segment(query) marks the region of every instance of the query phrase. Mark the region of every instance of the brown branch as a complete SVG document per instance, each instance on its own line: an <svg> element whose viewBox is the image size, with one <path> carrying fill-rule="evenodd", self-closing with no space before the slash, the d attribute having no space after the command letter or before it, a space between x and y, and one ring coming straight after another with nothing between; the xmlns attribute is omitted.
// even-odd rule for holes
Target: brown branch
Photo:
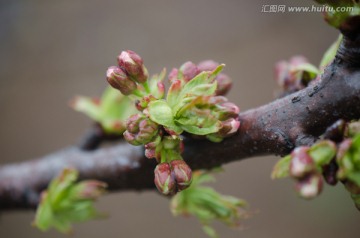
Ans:
<svg viewBox="0 0 360 238"><path fill-rule="evenodd" d="M185 139L185 147L184 158L193 169L211 168L226 163L254 156L270 154L284 155L290 152L295 146L314 143L321 134L332 124L339 119L351 120L360 118L360 100L359 41L352 31L351 38L345 38L333 63L327 67L321 81L309 87L263 106L244 112L240 114L241 126L237 134L219 143L214 143L204 140ZM40 192L45 189L50 180L65 167L73 167L79 170L81 179L96 179L108 183L110 191L127 190L141 190L154 188L153 179L154 160L149 160L144 157L142 148L132 146L122 141L112 147L103 148L93 151L86 151L74 147L65 149L56 153L37 160L0 167L0 210L34 208L38 204Z"/></svg>

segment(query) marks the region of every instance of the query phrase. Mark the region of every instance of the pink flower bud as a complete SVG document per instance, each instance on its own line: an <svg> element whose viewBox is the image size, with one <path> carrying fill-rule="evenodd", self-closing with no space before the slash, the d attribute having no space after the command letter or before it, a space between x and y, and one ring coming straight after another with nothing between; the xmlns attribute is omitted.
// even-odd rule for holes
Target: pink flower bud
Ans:
<svg viewBox="0 0 360 238"><path fill-rule="evenodd" d="M159 132L159 126L148 118L143 115L137 114L136 114L132 116L127 120L127 129L124 133L124 137L130 144L137 145L145 144L151 142Z"/></svg>
<svg viewBox="0 0 360 238"><path fill-rule="evenodd" d="M179 191L183 190L189 187L191 183L192 179L192 171L190 167L182 160L174 160L170 162L170 163L175 179L177 187Z"/></svg>
<svg viewBox="0 0 360 238"><path fill-rule="evenodd" d="M163 82L158 82L157 85L157 90L158 92L157 97L160 99L164 97L165 93L165 86Z"/></svg>
<svg viewBox="0 0 360 238"><path fill-rule="evenodd" d="M316 169L315 163L308 153L309 149L309 147L301 146L303 147L298 147L294 149L294 150L291 154L290 170L290 175L296 178L301 178L310 173L315 171Z"/></svg>
<svg viewBox="0 0 360 238"><path fill-rule="evenodd" d="M79 183L77 192L76 196L81 199L95 199L102 195L104 192L106 187L107 187L106 183L100 182L102 181L92 180L87 180Z"/></svg>
<svg viewBox="0 0 360 238"><path fill-rule="evenodd" d="M131 94L137 87L135 82L132 81L126 74L123 70L118 67L114 66L110 67L109 67L106 74L108 83L114 88L119 90L122 94L127 95Z"/></svg>
<svg viewBox="0 0 360 238"><path fill-rule="evenodd" d="M178 78L178 69L174 68L170 71L170 72L168 76L169 81L172 82L173 80L177 80Z"/></svg>
<svg viewBox="0 0 360 238"><path fill-rule="evenodd" d="M173 175L172 174L171 168L169 163L161 163L156 166L156 167L154 171L154 182L159 192L165 195L170 195L175 193L176 189L175 179Z"/></svg>
<svg viewBox="0 0 360 238"><path fill-rule="evenodd" d="M219 120L223 121L232 118L238 118L238 115L240 111L239 107L233 103L229 102L224 102L219 105Z"/></svg>
<svg viewBox="0 0 360 238"><path fill-rule="evenodd" d="M212 60L204 60L206 61L202 61L197 65L199 66L197 66L200 71L212 71L216 69L219 65L220 64Z"/></svg>
<svg viewBox="0 0 360 238"><path fill-rule="evenodd" d="M140 111L143 111L146 107L147 109L148 104L152 101L156 100L156 98L151 94L146 96L145 96L141 98L142 99L136 101L135 104L136 108Z"/></svg>
<svg viewBox="0 0 360 238"><path fill-rule="evenodd" d="M231 78L228 75L221 73L214 79L217 81L217 88L215 94L218 95L226 95L228 93L232 86L232 82Z"/></svg>
<svg viewBox="0 0 360 238"><path fill-rule="evenodd" d="M300 196L304 198L309 199L313 198L317 196L321 193L323 186L322 176L320 174L316 173L317 174L311 174L300 180L296 185L296 189L299 195Z"/></svg>
<svg viewBox="0 0 360 238"><path fill-rule="evenodd" d="M221 137L223 138L228 137L236 133L238 130L240 126L240 121L236 120L238 119L231 118L227 120L221 122L222 126L219 130L217 134Z"/></svg>
<svg viewBox="0 0 360 238"><path fill-rule="evenodd" d="M195 64L189 61L188 61L181 66L179 70L182 74L185 82L187 82L191 80L193 78L198 74L200 73L200 71Z"/></svg>
<svg viewBox="0 0 360 238"><path fill-rule="evenodd" d="M129 50L125 51L122 51L120 55L118 57L118 63L120 67L124 69L127 74L134 80L139 83L145 83L148 78L148 74L147 70L144 65L141 57L133 51Z"/></svg>

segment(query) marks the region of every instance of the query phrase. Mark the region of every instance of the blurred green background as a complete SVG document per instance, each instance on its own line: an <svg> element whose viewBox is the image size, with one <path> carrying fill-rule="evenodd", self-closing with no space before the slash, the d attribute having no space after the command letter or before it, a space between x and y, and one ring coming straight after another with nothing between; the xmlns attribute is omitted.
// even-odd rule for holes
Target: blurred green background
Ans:
<svg viewBox="0 0 360 238"><path fill-rule="evenodd" d="M127 1L105 0L41 1L1 0L0 5L0 146L1 151L0 164L12 163L38 157L75 143L91 124L90 120L69 108L66 103L75 95L99 96L106 85L105 74L107 67L116 64L116 57L121 50L132 49L142 56L150 73L158 73L165 65L168 69L179 66L186 60L198 61L210 58L226 64L226 71L234 80L234 88L228 97L244 110L261 105L273 100L276 87L273 77L273 64L280 59L287 59L294 54L302 54L308 57L312 63L318 64L324 51L337 38L337 31L327 26L319 13L260 13L263 4L310 5L312 1L298 1L182 0ZM326 186L322 196L310 202L298 199L293 190L293 184L290 180L274 181L270 179L271 170L277 158L271 156L251 159L225 165L226 172L218 176L216 188L222 192L246 199L251 205L253 216L244 222L242 231L231 230L219 224L215 224L222 237L285 237L356 237L359 215L346 191L339 184L335 189ZM173 218L169 210L168 200L153 192L121 192L103 197L98 203L98 209L109 213L109 219L77 225L73 237L93 238L98 237L205 237L197 221L192 218ZM64 237L56 232L42 233L29 226L35 213L31 211L19 211L0 214L0 237Z"/></svg>

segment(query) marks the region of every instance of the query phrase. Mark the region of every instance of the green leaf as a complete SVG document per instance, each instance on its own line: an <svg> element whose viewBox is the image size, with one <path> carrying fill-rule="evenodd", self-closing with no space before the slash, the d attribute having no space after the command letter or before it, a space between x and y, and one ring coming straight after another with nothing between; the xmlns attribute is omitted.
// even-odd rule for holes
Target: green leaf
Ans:
<svg viewBox="0 0 360 238"><path fill-rule="evenodd" d="M324 140L315 144L311 147L309 151L309 155L311 156L314 161L316 165L321 166L331 163L329 162L335 157L337 150L336 145L332 142L328 140Z"/></svg>
<svg viewBox="0 0 360 238"><path fill-rule="evenodd" d="M219 65L210 73L209 78L212 80L214 80L219 73L221 73L221 72L225 66L225 64L221 64Z"/></svg>
<svg viewBox="0 0 360 238"><path fill-rule="evenodd" d="M90 117L92 119L96 121L98 121L100 118L100 109L99 105L95 103L93 99L88 97L79 96L75 98L71 104L71 107L75 110L83 113Z"/></svg>
<svg viewBox="0 0 360 238"><path fill-rule="evenodd" d="M355 171L357 172L351 172L347 174L347 178L353 182L356 183L357 186L360 186L360 171Z"/></svg>
<svg viewBox="0 0 360 238"><path fill-rule="evenodd" d="M203 225L202 230L203 228L204 233L208 235L209 237L213 238L217 238L219 237L216 231L215 230L215 229L208 225Z"/></svg>
<svg viewBox="0 0 360 238"><path fill-rule="evenodd" d="M35 218L33 225L43 231L46 231L52 228L54 228L60 232L65 233L69 233L73 222L86 221L90 219L97 218L100 216L94 208L94 200L104 192L105 184L99 181L94 180L77 183L78 173L75 169L64 169L60 175L52 180L47 190L42 192L41 201L37 209Z"/></svg>
<svg viewBox="0 0 360 238"><path fill-rule="evenodd" d="M149 103L148 107L150 118L153 121L159 124L167 127L179 134L181 134L183 130L174 123L172 110L165 100L157 100Z"/></svg>
<svg viewBox="0 0 360 238"><path fill-rule="evenodd" d="M221 124L222 123L218 122L212 125L212 126L200 128L201 127L190 125L181 125L181 128L185 131L192 134L199 135L205 135L217 132L221 126Z"/></svg>
<svg viewBox="0 0 360 238"><path fill-rule="evenodd" d="M336 53L338 49L342 39L342 35L340 34L337 39L327 50L324 54L319 67L321 69L323 69L332 62L335 57Z"/></svg>
<svg viewBox="0 0 360 238"><path fill-rule="evenodd" d="M289 170L291 159L291 155L288 155L284 157L277 162L273 169L271 176L272 179L277 179L284 178L289 176Z"/></svg>
<svg viewBox="0 0 360 238"><path fill-rule="evenodd" d="M160 97L157 86L158 83L163 81L166 75L166 69L164 68L160 73L159 75L153 75L149 81L149 84L150 92L155 98L159 98Z"/></svg>
<svg viewBox="0 0 360 238"><path fill-rule="evenodd" d="M358 16L360 13L360 7L358 3L354 3L353 1L349 0L345 3L343 0L339 5L342 7L352 7L352 11L329 11L325 13L325 18L328 23L332 26L336 28L340 28L343 23L344 25L345 21L348 21L351 17Z"/></svg>
<svg viewBox="0 0 360 238"><path fill-rule="evenodd" d="M223 195L215 191L213 188L205 186L201 186L202 182L213 180L213 176L209 172L201 171L195 171L193 174L193 183L189 188L173 196L171 202L171 210L174 215L180 215L182 214L187 216L191 214L198 218L203 227L204 232L211 237L217 237L215 230L211 227L211 223L216 220L222 222L230 227L234 227L238 226L240 220L244 218L246 213L244 209L246 206L246 202L240 199L231 196Z"/></svg>
<svg viewBox="0 0 360 238"><path fill-rule="evenodd" d="M175 80L171 85L168 91L166 100L171 108L174 108L179 102L179 97L182 89L183 83L181 80Z"/></svg>

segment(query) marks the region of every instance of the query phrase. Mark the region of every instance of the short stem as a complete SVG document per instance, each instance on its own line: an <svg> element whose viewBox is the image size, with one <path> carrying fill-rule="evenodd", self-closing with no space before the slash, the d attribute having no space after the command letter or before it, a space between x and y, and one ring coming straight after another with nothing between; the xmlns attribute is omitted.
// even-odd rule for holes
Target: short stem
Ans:
<svg viewBox="0 0 360 238"><path fill-rule="evenodd" d="M141 98L144 96L143 92L139 91L141 90L136 89L131 93L134 95Z"/></svg>
<svg viewBox="0 0 360 238"><path fill-rule="evenodd" d="M143 86L147 94L148 94L152 93L150 92L150 88L148 82L149 81L145 81L143 84Z"/></svg>

